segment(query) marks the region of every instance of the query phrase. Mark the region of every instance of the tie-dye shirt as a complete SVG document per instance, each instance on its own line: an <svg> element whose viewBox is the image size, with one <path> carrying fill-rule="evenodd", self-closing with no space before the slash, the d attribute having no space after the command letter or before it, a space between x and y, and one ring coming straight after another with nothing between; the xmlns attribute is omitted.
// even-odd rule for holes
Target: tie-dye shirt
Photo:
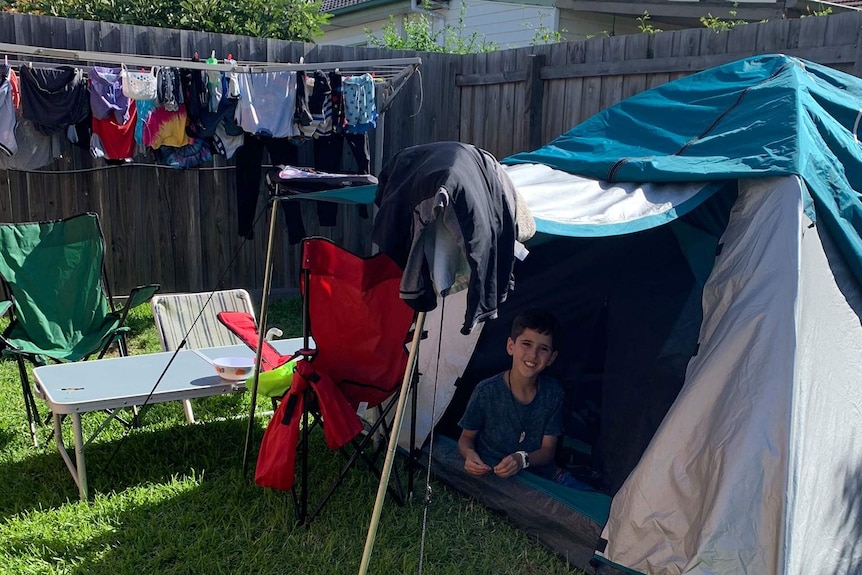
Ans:
<svg viewBox="0 0 862 575"><path fill-rule="evenodd" d="M182 103L177 111L168 111L163 107L157 107L148 115L144 123L143 138L144 145L157 150L161 145L179 147L189 144L189 138L186 132L187 115L185 107Z"/></svg>

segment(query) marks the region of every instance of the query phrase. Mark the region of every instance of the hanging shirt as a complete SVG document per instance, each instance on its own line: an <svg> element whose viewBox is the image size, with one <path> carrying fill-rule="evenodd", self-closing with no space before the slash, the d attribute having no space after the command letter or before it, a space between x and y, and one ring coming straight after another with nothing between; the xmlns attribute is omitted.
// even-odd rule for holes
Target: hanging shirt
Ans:
<svg viewBox="0 0 862 575"><path fill-rule="evenodd" d="M147 121L152 111L156 109L158 103L154 100L135 100L137 118L134 135L136 143L143 146L144 144L144 129Z"/></svg>
<svg viewBox="0 0 862 575"><path fill-rule="evenodd" d="M514 250L517 231L515 212L514 187L491 154L474 146L457 142L435 142L403 149L396 154L380 174L375 202L379 210L372 227L372 240L404 270L400 290L402 299L417 311L429 311L437 306L437 294L453 293L466 285L468 292L463 334L470 333L477 322L496 318L498 304L505 300L513 284Z"/></svg>
<svg viewBox="0 0 862 575"><path fill-rule="evenodd" d="M143 143L150 148L157 149L163 145L175 147L182 147L190 143L185 127L187 119L185 106L181 104L177 111L169 111L160 106L154 109L148 116L144 124Z"/></svg>
<svg viewBox="0 0 862 575"><path fill-rule="evenodd" d="M102 120L113 114L115 124L122 125L128 122L130 115L130 99L123 93L121 69L95 67L89 72L90 104L94 119Z"/></svg>
<svg viewBox="0 0 862 575"><path fill-rule="evenodd" d="M83 121L89 114L89 97L86 83L81 70L67 66L52 68L33 68L24 65L20 70L21 94L21 101L24 118L31 120L38 129L47 135L64 132L69 125Z"/></svg>
<svg viewBox="0 0 862 575"><path fill-rule="evenodd" d="M294 116L296 104L296 72L267 72L265 73L237 73L240 91L240 96L235 117L238 124L244 131L255 135L279 138L298 136L300 132L294 122Z"/></svg>
<svg viewBox="0 0 862 575"><path fill-rule="evenodd" d="M22 117L19 110L15 134L18 150L13 156L0 155L0 169L10 169L26 171L39 169L52 162L55 156L54 150L60 150L59 139L55 136L49 136L37 130L33 122Z"/></svg>
<svg viewBox="0 0 862 575"><path fill-rule="evenodd" d="M109 114L101 120L94 115L92 119L91 153L95 157L101 157L111 160L126 160L134 157L135 149L135 141L134 134L137 121L136 107L133 100L126 115L126 121L122 122L117 121L115 114Z"/></svg>
<svg viewBox="0 0 862 575"><path fill-rule="evenodd" d="M371 75L366 73L360 76L355 76L344 79L343 87L344 93L344 109L347 126L346 131L351 133L363 134L376 126L378 114L376 109L374 80Z"/></svg>

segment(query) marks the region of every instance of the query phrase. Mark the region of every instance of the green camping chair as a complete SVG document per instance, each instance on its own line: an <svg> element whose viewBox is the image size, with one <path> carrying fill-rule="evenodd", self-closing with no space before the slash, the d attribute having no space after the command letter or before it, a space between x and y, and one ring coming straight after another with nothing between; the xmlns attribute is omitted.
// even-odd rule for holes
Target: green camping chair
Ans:
<svg viewBox="0 0 862 575"><path fill-rule="evenodd" d="M36 365L45 365L48 361L69 362L84 360L97 353L100 359L113 344L117 343L120 355L126 355L124 322L130 309L149 300L160 287L156 284L133 288L122 310L115 310L104 263L105 245L97 213L85 213L60 220L0 224L0 277L10 301L0 303L0 314L11 310L11 321L0 337L3 354L14 356L18 363L26 412L32 440L37 445L36 426L40 420L24 362L25 359Z"/></svg>

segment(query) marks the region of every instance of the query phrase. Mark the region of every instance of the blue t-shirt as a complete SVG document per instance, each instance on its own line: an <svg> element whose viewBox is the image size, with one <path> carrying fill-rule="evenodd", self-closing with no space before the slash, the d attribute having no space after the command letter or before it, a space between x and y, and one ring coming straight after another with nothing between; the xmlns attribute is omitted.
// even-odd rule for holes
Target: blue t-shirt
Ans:
<svg viewBox="0 0 862 575"><path fill-rule="evenodd" d="M501 373L479 383L474 390L459 424L462 429L478 432L475 444L476 451L486 464L493 465L506 456L519 451L531 452L540 449L544 435L557 436L562 434L562 410L564 393L557 380L546 376L539 376L536 397L526 406L515 400ZM556 469L556 465L552 462L544 466L527 468L528 470L545 477L552 477ZM523 431L524 441L518 442Z"/></svg>

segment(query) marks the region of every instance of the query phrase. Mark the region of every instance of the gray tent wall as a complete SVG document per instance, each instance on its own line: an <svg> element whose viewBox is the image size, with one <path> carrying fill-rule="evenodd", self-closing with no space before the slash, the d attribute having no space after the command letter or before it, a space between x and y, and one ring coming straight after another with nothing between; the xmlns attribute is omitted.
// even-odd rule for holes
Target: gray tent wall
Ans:
<svg viewBox="0 0 862 575"><path fill-rule="evenodd" d="M649 573L766 573L770 574L857 573L862 568L859 523L859 475L862 447L855 429L862 400L860 291L828 237L802 215L802 183L796 178L744 181L723 240L723 248L703 293L704 320L700 335L701 348L688 367L685 386L638 465L614 499L603 535L609 542L605 554L613 561ZM654 528L659 517L662 533Z"/></svg>
<svg viewBox="0 0 862 575"><path fill-rule="evenodd" d="M452 363L464 365L461 383L455 391L427 365L419 387L438 390L433 419L439 420L448 396L455 396L438 428L453 435L465 400L477 379L508 367L503 344L512 316L528 306L552 308L566 323L568 335L558 372L568 389L571 411L583 406L577 398L599 402L598 420L568 431L592 441L594 459L613 498L603 534L605 559L643 573L762 573L767 574L856 573L862 569L860 514L862 510L862 446L853 430L862 402L862 333L859 289L822 229L812 226L802 213L802 184L797 177L743 181L720 192L709 202L674 223L645 232L610 238L538 238L530 244L531 255L516 267L516 285L498 320L487 323L468 362L455 353ZM596 546L601 522L583 516L553 496L513 482L479 483L465 479L457 449L440 441L434 449L435 471L458 487L503 513L547 545L584 567ZM457 329L444 326L441 345L459 348ZM431 418L432 404L420 401L420 418ZM436 348L434 321L424 348ZM445 365L449 355L443 350L434 360ZM456 319L458 307L445 302Z"/></svg>

